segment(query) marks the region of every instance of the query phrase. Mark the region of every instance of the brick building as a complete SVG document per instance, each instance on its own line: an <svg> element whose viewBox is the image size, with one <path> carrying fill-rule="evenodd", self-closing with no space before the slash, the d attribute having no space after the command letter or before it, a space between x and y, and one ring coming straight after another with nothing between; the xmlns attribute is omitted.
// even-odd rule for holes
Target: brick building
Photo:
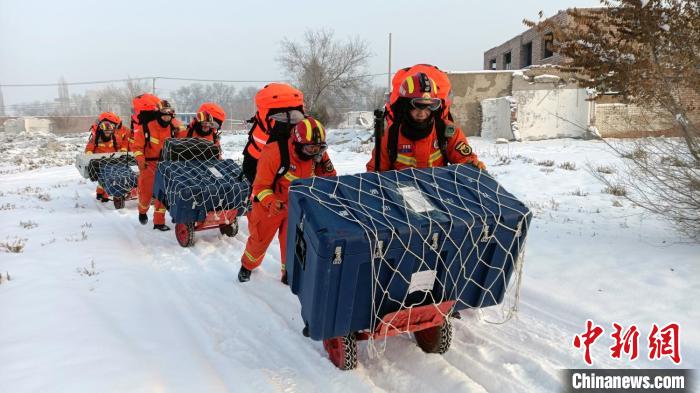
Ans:
<svg viewBox="0 0 700 393"><path fill-rule="evenodd" d="M539 32L534 28L532 28L496 47L490 49L484 52L484 61L483 65L485 70L516 70L525 68L532 65L540 65L547 64L558 65L562 64L564 58L551 50L552 34L548 32ZM549 19L557 23L565 23L569 18L565 11L560 11Z"/></svg>

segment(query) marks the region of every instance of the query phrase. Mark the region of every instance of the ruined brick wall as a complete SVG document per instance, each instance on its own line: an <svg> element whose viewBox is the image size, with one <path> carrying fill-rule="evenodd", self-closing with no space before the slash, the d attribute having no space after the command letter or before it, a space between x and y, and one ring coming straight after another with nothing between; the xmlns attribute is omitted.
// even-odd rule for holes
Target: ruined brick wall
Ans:
<svg viewBox="0 0 700 393"><path fill-rule="evenodd" d="M481 71L477 72L455 73L448 73L449 78L452 86L452 91L454 96L451 111L458 126L464 131L466 135L479 135L481 127L481 101L488 98L497 98L511 95L512 87L512 72L506 72Z"/></svg>
<svg viewBox="0 0 700 393"><path fill-rule="evenodd" d="M492 59L496 59L497 70L504 70L505 66L503 60L505 54L511 52L511 69L515 70L525 68L525 55L522 51L524 45L530 42L532 43L532 61L531 65L541 65L545 64L560 65L565 61L565 58L556 53L549 57L545 58L544 38L543 34L538 32L534 27L494 48L487 50L484 54L484 70L490 70L490 63ZM549 19L557 23L563 24L568 23L569 18L565 11L561 11Z"/></svg>

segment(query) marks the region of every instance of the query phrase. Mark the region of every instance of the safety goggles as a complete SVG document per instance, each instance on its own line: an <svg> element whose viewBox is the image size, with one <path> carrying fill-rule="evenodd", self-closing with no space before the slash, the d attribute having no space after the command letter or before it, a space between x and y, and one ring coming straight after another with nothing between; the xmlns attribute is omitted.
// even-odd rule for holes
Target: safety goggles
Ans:
<svg viewBox="0 0 700 393"><path fill-rule="evenodd" d="M301 149L303 153L309 156L321 155L322 154L327 150L327 144L323 143L319 144L304 144Z"/></svg>
<svg viewBox="0 0 700 393"><path fill-rule="evenodd" d="M101 121L98 126L100 130L105 131L113 131L116 129L116 125L114 123L107 121Z"/></svg>
<svg viewBox="0 0 700 393"><path fill-rule="evenodd" d="M426 110L434 111L438 110L441 106L441 100L436 98L432 99L422 98L414 98L410 101L412 108L420 110Z"/></svg>
<svg viewBox="0 0 700 393"><path fill-rule="evenodd" d="M173 108L168 107L164 107L159 110L161 116L173 116L175 112Z"/></svg>
<svg viewBox="0 0 700 393"><path fill-rule="evenodd" d="M279 122L282 122L292 124L296 124L303 120L304 120L305 116L301 111L297 110L292 110L290 111L277 113L267 117Z"/></svg>

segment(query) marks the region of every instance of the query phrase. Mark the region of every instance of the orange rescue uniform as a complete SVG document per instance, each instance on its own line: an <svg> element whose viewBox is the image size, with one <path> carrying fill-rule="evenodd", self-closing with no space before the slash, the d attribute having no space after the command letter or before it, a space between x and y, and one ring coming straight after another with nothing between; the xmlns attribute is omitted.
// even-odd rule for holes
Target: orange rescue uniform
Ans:
<svg viewBox="0 0 700 393"><path fill-rule="evenodd" d="M389 133L387 127L381 140L381 154L379 171L394 170L399 170L407 168L422 168L446 166L447 162L439 145L435 126L434 124L432 132L424 138L417 140L411 140L404 135L399 127L398 134L398 142L396 148L396 162L390 162L388 146ZM479 161L468 142L461 129L450 122L446 120L446 145L444 149L448 162L454 164L470 163L476 165ZM375 151L373 151L371 160L365 165L368 171L375 171Z"/></svg>
<svg viewBox="0 0 700 393"><path fill-rule="evenodd" d="M241 259L242 265L249 270L253 270L261 264L267 249L275 234L279 229L279 237L282 269L285 273L287 222L288 211L287 207L289 187L292 181L296 179L314 176L336 176L336 172L328 155L325 151L320 162L299 159L294 151L293 144L291 138L285 142L274 142L267 144L263 149L257 167L257 173L253 184L252 193L253 202L251 211L248 215L249 235L244 253ZM278 143L288 143L290 163L288 172L277 180L276 186L272 188L276 173L280 170L281 160ZM275 203L281 203L281 208L276 213Z"/></svg>
<svg viewBox="0 0 700 393"><path fill-rule="evenodd" d="M100 137L98 141L97 127L94 124L91 128L91 133L87 144L85 148L85 154L102 153L127 152L128 146L128 132L124 134L117 134L121 129L115 130L111 138L105 142ZM96 188L96 194L105 198L110 197L99 183Z"/></svg>
<svg viewBox="0 0 700 393"><path fill-rule="evenodd" d="M147 140L142 126L136 126L133 133L133 142L131 149L138 164L140 171L138 182L138 196L139 202L138 206L139 214L147 214L151 203L153 191L153 185L158 162L160 158L160 154L166 140L174 136L183 129L177 119L173 118L170 125L165 127L161 127L156 119L146 124L151 137ZM156 200L154 205L155 211L153 217L153 221L155 225L160 225L165 224L165 215L166 209L160 201Z"/></svg>

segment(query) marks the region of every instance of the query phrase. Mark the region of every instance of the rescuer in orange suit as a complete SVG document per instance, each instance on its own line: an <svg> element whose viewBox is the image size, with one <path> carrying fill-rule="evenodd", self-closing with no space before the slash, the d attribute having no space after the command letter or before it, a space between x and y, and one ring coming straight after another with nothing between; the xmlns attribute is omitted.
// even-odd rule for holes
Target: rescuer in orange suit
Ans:
<svg viewBox="0 0 700 393"><path fill-rule="evenodd" d="M102 153L112 153L122 151L126 152L128 148L128 130L123 129L121 119L114 112L104 112L99 115L97 121L90 127L90 135L85 150L85 154ZM107 203L110 199L106 191L98 184L96 190L96 199Z"/></svg>
<svg viewBox="0 0 700 393"><path fill-rule="evenodd" d="M278 229L281 256L282 282L287 285L287 275L285 266L287 225L287 207L289 186L292 180L314 176L336 176L336 172L326 151L325 130L321 123L312 118L307 117L295 125L288 139L268 143L263 149L257 167L257 173L253 184L251 198L253 199L252 210L248 215L249 235L244 253L241 258L242 265L238 274L239 281L244 282L249 281L252 270L261 264L268 247ZM280 168L288 167L286 173ZM284 162L285 154L288 162Z"/></svg>
<svg viewBox="0 0 700 393"><path fill-rule="evenodd" d="M214 103L204 103L199 108L196 115L192 120L185 130L178 133L178 138L192 138L192 137L204 139L213 143L220 148L219 132L226 117L225 111L218 105Z"/></svg>
<svg viewBox="0 0 700 393"><path fill-rule="evenodd" d="M175 112L168 101L162 100L156 106L154 113L155 118L135 127L133 134L133 144L131 148L140 170L138 181L139 205L139 222L144 226L148 221L147 213L151 203L156 170L162 148L168 138L173 138L185 128L174 118ZM153 217L154 229L165 231L170 230L169 226L165 225L165 216L166 208L157 199L154 206L155 210Z"/></svg>
<svg viewBox="0 0 700 393"><path fill-rule="evenodd" d="M469 144L461 129L449 120L442 117L440 110L443 101L438 97L436 83L424 73L419 72L407 77L400 85L398 97L391 107L395 120L387 126L381 141L379 171L446 166L448 163L457 164L469 163L480 170L485 169L485 164L479 160ZM372 152L372 157L366 166L368 171L375 171L376 150Z"/></svg>

